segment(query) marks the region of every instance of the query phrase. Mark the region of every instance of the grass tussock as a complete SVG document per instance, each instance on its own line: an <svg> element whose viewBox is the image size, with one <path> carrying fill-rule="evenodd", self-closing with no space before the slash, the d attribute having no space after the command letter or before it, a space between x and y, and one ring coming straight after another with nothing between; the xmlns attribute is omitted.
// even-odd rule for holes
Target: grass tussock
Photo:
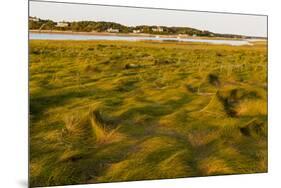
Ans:
<svg viewBox="0 0 281 188"><path fill-rule="evenodd" d="M199 168L202 174L205 175L212 175L225 174L229 174L233 173L233 171L227 164L224 160L212 157L210 157L205 159L199 162Z"/></svg>
<svg viewBox="0 0 281 188"><path fill-rule="evenodd" d="M119 133L118 132L118 128L115 123L116 122L108 121L106 122L103 118L100 111L98 110L93 110L90 114L90 118L91 124L95 138L98 143L112 142L120 140L122 137L123 136Z"/></svg>

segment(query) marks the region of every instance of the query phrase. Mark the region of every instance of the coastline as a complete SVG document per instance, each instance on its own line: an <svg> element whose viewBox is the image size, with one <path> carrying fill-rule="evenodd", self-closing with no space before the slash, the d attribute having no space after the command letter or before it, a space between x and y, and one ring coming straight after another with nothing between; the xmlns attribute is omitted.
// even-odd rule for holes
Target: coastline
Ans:
<svg viewBox="0 0 281 188"><path fill-rule="evenodd" d="M216 37L202 37L196 36L178 35L159 35L143 33L137 33L139 34L131 33L117 33L99 32L77 32L71 31L49 30L29 30L30 33L34 33L53 34L57 34L74 35L78 35L101 36L112 36L135 37L150 37L169 38L175 38L175 39L179 37L183 39L199 39L218 40L234 40L243 41L248 39L238 38L234 38Z"/></svg>

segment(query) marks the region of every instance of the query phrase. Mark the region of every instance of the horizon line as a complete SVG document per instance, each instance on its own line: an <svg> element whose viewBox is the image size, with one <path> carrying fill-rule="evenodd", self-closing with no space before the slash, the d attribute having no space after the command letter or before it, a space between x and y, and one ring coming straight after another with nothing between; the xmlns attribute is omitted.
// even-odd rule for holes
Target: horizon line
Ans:
<svg viewBox="0 0 281 188"><path fill-rule="evenodd" d="M57 22L59 22L63 21L68 22L90 21L99 22L111 22L120 24L127 27L146 26L156 26L171 27L175 27L190 28L202 31L208 31L217 34L236 35L240 36L253 37L264 38L268 38L268 15L264 14L243 13L232 12L214 11L210 11L181 9L164 8L152 7L133 6L121 5L101 4L96 3L72 2L62 1L42 0L29 0L28 4L29 6L28 7L30 8L30 2L49 3L60 4L81 5L88 5L105 7L109 7L130 8L140 9L155 10L165 10L183 12L190 12L218 14L239 15L251 16L266 17L266 27L267 33L266 31L266 36L257 35L239 34L230 33L222 32L215 32L209 29L200 29L195 27L189 26L180 26L172 25L174 26L162 25L145 25L147 24L133 25L123 24L118 22L102 20L98 21L92 20L83 20L79 19L75 20L61 20ZM30 10L28 10L28 16L32 16L30 14ZM42 18L44 19L48 19L54 21L53 19L47 18ZM40 17L37 18L41 19Z"/></svg>

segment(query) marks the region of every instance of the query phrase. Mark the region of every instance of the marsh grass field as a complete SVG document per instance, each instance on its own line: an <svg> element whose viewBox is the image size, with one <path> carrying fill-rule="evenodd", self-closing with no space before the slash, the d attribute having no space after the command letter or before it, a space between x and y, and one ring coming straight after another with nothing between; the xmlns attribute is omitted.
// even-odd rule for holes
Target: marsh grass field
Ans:
<svg viewBox="0 0 281 188"><path fill-rule="evenodd" d="M136 42L116 41L66 41L30 40L29 82L30 102L30 186L42 186L127 181L202 176L267 172L267 43L260 42L250 46L234 46L202 44L198 43L143 41Z"/></svg>

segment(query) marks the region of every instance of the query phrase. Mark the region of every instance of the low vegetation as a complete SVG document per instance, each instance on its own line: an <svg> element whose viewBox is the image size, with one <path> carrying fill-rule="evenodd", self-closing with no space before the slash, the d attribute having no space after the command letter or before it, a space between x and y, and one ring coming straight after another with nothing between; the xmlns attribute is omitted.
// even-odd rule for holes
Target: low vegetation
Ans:
<svg viewBox="0 0 281 188"><path fill-rule="evenodd" d="M256 173L267 171L267 54L266 45L261 43L250 46L228 46L193 43L158 42L70 41L49 41L31 40L30 45L29 82L30 92L30 186L44 186L153 179L217 175L225 174Z"/></svg>

